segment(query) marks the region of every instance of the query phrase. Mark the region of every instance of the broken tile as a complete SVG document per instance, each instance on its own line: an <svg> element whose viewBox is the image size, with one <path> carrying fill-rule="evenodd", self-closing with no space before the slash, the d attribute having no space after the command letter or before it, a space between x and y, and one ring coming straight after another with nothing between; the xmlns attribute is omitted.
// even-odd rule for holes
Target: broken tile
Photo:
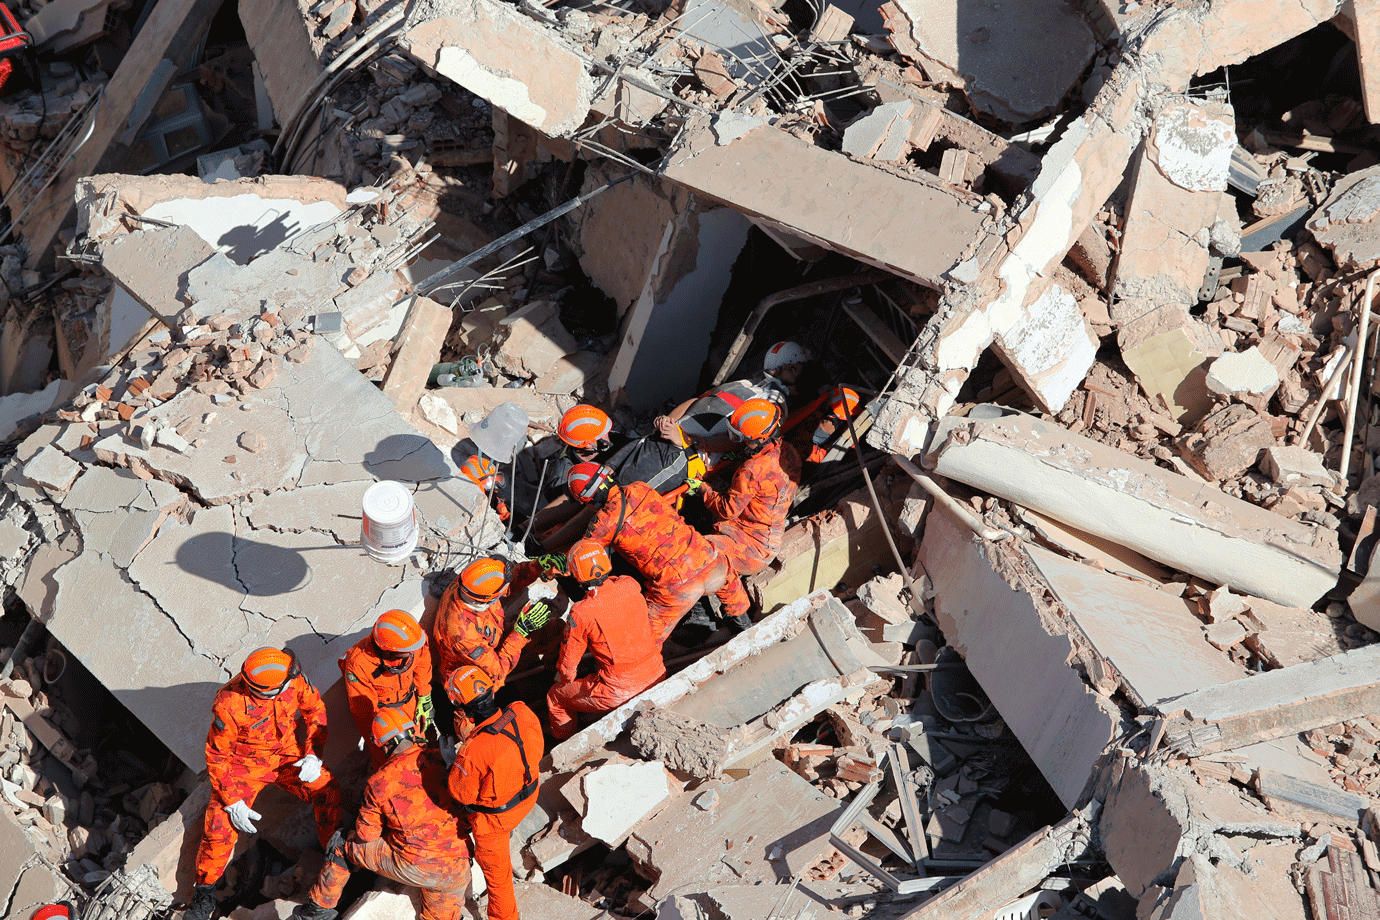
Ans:
<svg viewBox="0 0 1380 920"><path fill-rule="evenodd" d="M672 778L660 761L629 763L609 763L583 774L580 779L585 805L581 824L585 832L612 846L617 846L636 825L661 807L678 789L671 786Z"/></svg>
<svg viewBox="0 0 1380 920"><path fill-rule="evenodd" d="M81 466L56 447L46 446L23 466L25 479L35 486L42 487L55 492L65 492L76 479L81 470Z"/></svg>

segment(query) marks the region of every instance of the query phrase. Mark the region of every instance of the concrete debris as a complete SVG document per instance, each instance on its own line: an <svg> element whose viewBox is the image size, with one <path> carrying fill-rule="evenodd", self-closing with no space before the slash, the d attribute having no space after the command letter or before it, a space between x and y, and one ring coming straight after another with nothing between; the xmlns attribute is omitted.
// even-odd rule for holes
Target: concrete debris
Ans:
<svg viewBox="0 0 1380 920"><path fill-rule="evenodd" d="M598 767L580 776L580 790L585 802L581 825L585 832L613 846L620 844L637 824L655 813L674 794L680 791L679 785L659 761L625 764L613 763Z"/></svg>
<svg viewBox="0 0 1380 920"><path fill-rule="evenodd" d="M645 759L663 761L672 769L687 773L700 779L711 779L720 775L729 750L723 729L654 706L649 706L634 713L631 725L631 741Z"/></svg>

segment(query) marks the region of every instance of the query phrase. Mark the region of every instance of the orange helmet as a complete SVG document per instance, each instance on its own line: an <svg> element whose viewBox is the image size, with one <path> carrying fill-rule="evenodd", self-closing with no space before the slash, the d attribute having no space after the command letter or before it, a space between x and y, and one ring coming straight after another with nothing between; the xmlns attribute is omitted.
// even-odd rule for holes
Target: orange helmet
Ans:
<svg viewBox="0 0 1380 920"><path fill-rule="evenodd" d="M508 585L510 578L510 570L507 562L499 557L489 556L472 561L459 575L458 593L463 601L472 606L487 606L497 600Z"/></svg>
<svg viewBox="0 0 1380 920"><path fill-rule="evenodd" d="M250 653L242 667L242 675L253 691L264 696L275 696L282 688L300 672L293 653L281 649L266 647Z"/></svg>
<svg viewBox="0 0 1380 920"><path fill-rule="evenodd" d="M611 561L605 546L593 540L581 539L571 546L567 553L567 563L570 574L581 584L596 584L602 582L611 573Z"/></svg>
<svg viewBox="0 0 1380 920"><path fill-rule="evenodd" d="M776 436L780 429L782 411L778 405L766 399L755 398L744 401L732 415L729 422L731 433L737 439L753 441L768 440Z"/></svg>
<svg viewBox="0 0 1380 920"><path fill-rule="evenodd" d="M415 722L401 709L396 706L384 706L378 710L371 725L371 734L373 742L377 747L386 749L393 743L404 740L413 740L415 729Z"/></svg>
<svg viewBox="0 0 1380 920"><path fill-rule="evenodd" d="M568 475L567 484L571 496L578 501L588 503L611 485L613 474L610 468L594 462L584 462L573 465Z"/></svg>
<svg viewBox="0 0 1380 920"><path fill-rule="evenodd" d="M611 420L605 412L591 405L579 404L566 411L563 415L557 427L557 433L561 440L572 447L581 450L599 450L599 443L607 438L611 430Z"/></svg>
<svg viewBox="0 0 1380 920"><path fill-rule="evenodd" d="M471 481L483 491L490 492L502 486L503 482L503 476L498 466L486 457L477 454L468 458L460 467L460 471Z"/></svg>
<svg viewBox="0 0 1380 920"><path fill-rule="evenodd" d="M492 694L493 682L483 670L472 664L455 669L446 680L446 693L451 702L458 707L466 706L487 693Z"/></svg>
<svg viewBox="0 0 1380 920"><path fill-rule="evenodd" d="M827 415L842 421L854 416L861 401L858 393L848 387L838 386L831 392L827 407Z"/></svg>
<svg viewBox="0 0 1380 920"><path fill-rule="evenodd" d="M414 618L405 611L394 609L386 612L379 616L372 629L373 640L379 651L395 655L416 652L426 643L426 636Z"/></svg>

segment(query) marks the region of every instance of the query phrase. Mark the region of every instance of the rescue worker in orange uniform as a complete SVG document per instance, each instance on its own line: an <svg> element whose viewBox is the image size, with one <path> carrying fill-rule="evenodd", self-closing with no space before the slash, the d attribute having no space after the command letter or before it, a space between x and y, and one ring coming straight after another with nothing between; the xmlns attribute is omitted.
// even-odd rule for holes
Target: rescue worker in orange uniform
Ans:
<svg viewBox="0 0 1380 920"><path fill-rule="evenodd" d="M480 454L476 454L467 458L460 466L460 472L489 497L495 512L502 522L507 523L510 518L510 511L501 496L505 478L497 464Z"/></svg>
<svg viewBox="0 0 1380 920"><path fill-rule="evenodd" d="M372 743L371 727L378 710L395 707L416 724L422 733L433 720L432 679L432 658L425 633L410 614L401 610L388 610L377 619L369 636L364 637L339 660L351 714L369 753L372 769L377 770L385 760L385 752Z"/></svg>
<svg viewBox="0 0 1380 920"><path fill-rule="evenodd" d="M850 420L858 417L861 400L857 392L846 386L837 386L822 396L819 408L794 428L791 441L806 463L817 464L823 461L831 449L848 430Z"/></svg>
<svg viewBox="0 0 1380 920"><path fill-rule="evenodd" d="M449 790L469 816L474 846L474 856L483 871L488 893L487 920L518 920L510 851L510 835L536 804L540 761L544 755L544 738L536 715L521 701L500 708L494 698L494 686L479 667L467 666L450 675L445 686L451 702L477 726L458 752L449 777Z"/></svg>
<svg viewBox="0 0 1380 920"><path fill-rule="evenodd" d="M258 832L253 822L262 816L251 809L256 796L266 785L274 784L314 807L319 837L323 847L342 821L340 789L320 760L327 740L326 710L320 695L302 673L291 651L263 647L248 655L239 674L221 688L214 701L206 748L206 764L213 795L205 814L203 835L197 858L193 902L184 916L188 920L208 920L215 906L213 890L232 854L237 832L249 834Z"/></svg>
<svg viewBox="0 0 1380 920"><path fill-rule="evenodd" d="M337 835L327 848L326 861L305 902L290 915L298 920L334 920L335 908L353 869L363 868L421 891L421 920L462 920L464 893L471 879L467 819L447 789L447 768L437 748L424 743L416 725L397 708L380 709L371 726L371 742L388 754L385 762L368 780L357 820L350 836Z"/></svg>
<svg viewBox="0 0 1380 920"><path fill-rule="evenodd" d="M801 471L801 460L795 449L781 440L782 409L768 400L748 400L734 413L730 421L730 431L746 456L733 475L728 491L722 494L707 484L701 484L700 492L705 507L716 520L710 540L729 561L740 590L732 593L733 607L725 600L725 615L736 628L744 628L752 624L748 614L749 603L745 590L741 590L741 577L761 571L774 559L781 546L786 519L797 492Z"/></svg>
<svg viewBox="0 0 1380 920"><path fill-rule="evenodd" d="M581 505L572 502L563 489L570 470L576 463L601 461L613 453L616 447L612 421L603 410L589 404L579 404L563 413L555 432L564 447L549 461L546 476L542 483L542 490L548 501L533 513L533 531L537 534L548 532L570 520L582 511ZM619 436L617 440L620 447L625 439Z"/></svg>
<svg viewBox="0 0 1380 920"><path fill-rule="evenodd" d="M738 603L734 591L742 592L741 582L734 580L727 559L705 538L688 525L665 497L641 482L621 486L613 484L610 469L593 463L575 465L567 485L574 499L595 505L599 509L584 538L617 551L643 575L654 635L661 643L702 595L716 592L725 606Z"/></svg>
<svg viewBox="0 0 1380 920"><path fill-rule="evenodd" d="M467 565L447 588L440 599L433 628L433 638L441 674L446 676L464 665L475 665L483 669L495 686L501 686L521 655L532 633L546 624L551 614L551 607L541 600L526 605L508 630L501 601L508 592L515 568L507 561L493 555L475 560ZM540 567L527 563L523 563L536 571Z"/></svg>
<svg viewBox="0 0 1380 920"><path fill-rule="evenodd" d="M628 576L611 576L611 561L604 547L595 541L583 540L573 545L566 558L571 576L587 590L584 598L572 606L567 616L568 624L557 662L557 681L547 694L551 733L560 741L573 735L577 727L577 712L606 714L661 680L666 674L658 636L653 633L648 607L636 580ZM587 648L592 652L599 666L594 674L577 680L577 669Z"/></svg>

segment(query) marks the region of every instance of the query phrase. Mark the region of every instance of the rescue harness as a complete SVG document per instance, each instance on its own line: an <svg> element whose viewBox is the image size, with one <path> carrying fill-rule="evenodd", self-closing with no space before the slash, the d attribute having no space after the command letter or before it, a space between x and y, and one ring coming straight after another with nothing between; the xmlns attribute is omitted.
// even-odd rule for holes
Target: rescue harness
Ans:
<svg viewBox="0 0 1380 920"><path fill-rule="evenodd" d="M506 804L499 806L485 806L477 804L464 805L465 812L495 815L510 811L537 791L537 779L533 776L520 733L514 724L516 716L511 708L505 706L502 716L494 722L480 729L481 732L503 736L511 739L517 746L524 767L524 785Z"/></svg>

